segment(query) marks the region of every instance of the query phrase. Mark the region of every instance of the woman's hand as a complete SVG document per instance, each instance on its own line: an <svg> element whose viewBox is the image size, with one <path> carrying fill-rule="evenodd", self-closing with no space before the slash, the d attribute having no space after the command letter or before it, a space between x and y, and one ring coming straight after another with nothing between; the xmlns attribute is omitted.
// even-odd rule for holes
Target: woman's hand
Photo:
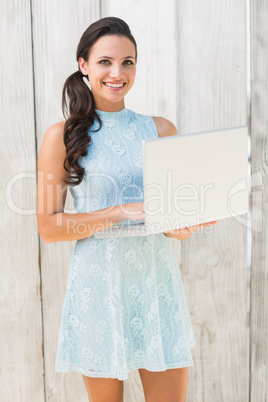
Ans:
<svg viewBox="0 0 268 402"><path fill-rule="evenodd" d="M175 238L179 240L183 240L188 238L195 232L203 228L214 224L218 222L216 221L212 221L203 224L190 226L188 227L175 230L167 231L163 233L168 237Z"/></svg>
<svg viewBox="0 0 268 402"><path fill-rule="evenodd" d="M144 220L144 202L137 202L135 203L129 203L120 205L120 211L122 214L122 219L139 220Z"/></svg>

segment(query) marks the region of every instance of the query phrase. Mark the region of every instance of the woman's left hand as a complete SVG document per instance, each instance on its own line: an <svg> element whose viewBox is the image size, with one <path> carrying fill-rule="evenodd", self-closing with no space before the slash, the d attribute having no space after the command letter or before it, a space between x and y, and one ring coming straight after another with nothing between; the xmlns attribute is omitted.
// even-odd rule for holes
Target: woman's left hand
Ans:
<svg viewBox="0 0 268 402"><path fill-rule="evenodd" d="M188 238L195 232L203 228L214 224L218 222L216 221L213 221L202 224L196 225L195 225L184 228L168 231L164 232L164 234L168 237L175 238L179 240L183 240Z"/></svg>

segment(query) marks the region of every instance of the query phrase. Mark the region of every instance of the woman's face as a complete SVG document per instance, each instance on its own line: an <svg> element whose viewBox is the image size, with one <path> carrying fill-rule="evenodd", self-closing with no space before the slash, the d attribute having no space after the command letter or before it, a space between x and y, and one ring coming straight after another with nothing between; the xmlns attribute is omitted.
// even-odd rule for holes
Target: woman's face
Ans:
<svg viewBox="0 0 268 402"><path fill-rule="evenodd" d="M96 105L96 109L107 111L116 111L121 110L124 106L124 98L134 83L136 71L135 46L127 37L113 35L111 36L103 36L97 40L91 49L89 56L88 62L85 62L83 58L79 58L80 69L84 74L88 76L94 98ZM119 87L109 87L108 84L119 84Z"/></svg>

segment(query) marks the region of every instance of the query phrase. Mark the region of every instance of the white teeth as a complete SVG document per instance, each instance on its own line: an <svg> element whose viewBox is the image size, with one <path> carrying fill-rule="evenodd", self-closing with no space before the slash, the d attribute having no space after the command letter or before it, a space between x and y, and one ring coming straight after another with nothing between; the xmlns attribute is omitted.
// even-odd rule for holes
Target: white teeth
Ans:
<svg viewBox="0 0 268 402"><path fill-rule="evenodd" d="M112 87L121 87L125 84L115 84L105 83L105 85Z"/></svg>

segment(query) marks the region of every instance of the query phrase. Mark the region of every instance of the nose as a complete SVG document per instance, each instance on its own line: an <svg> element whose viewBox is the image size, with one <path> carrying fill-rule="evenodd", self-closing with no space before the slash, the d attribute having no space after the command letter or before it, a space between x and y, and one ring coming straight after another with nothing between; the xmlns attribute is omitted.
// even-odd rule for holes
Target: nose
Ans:
<svg viewBox="0 0 268 402"><path fill-rule="evenodd" d="M117 79L121 78L122 74L122 68L121 64L117 63L114 63L111 67L111 69L110 74L111 78Z"/></svg>

